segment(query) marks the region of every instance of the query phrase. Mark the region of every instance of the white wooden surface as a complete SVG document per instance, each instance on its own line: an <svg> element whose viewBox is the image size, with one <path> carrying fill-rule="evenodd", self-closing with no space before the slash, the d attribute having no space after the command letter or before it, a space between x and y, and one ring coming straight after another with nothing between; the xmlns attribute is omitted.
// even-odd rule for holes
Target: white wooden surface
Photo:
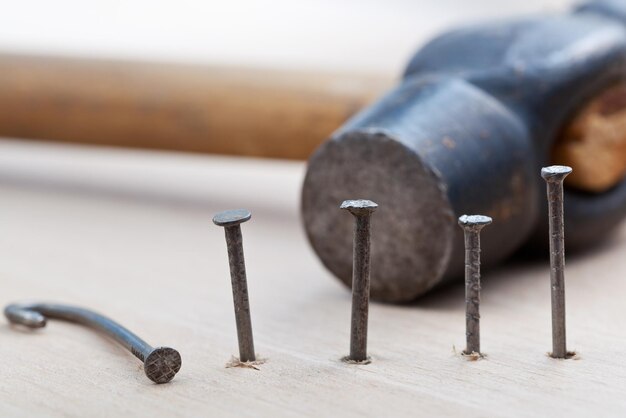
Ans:
<svg viewBox="0 0 626 418"><path fill-rule="evenodd" d="M435 293L410 306L371 305L369 346L374 362L366 366L346 365L339 360L348 350L350 293L325 271L308 246L298 219L298 200L303 164L82 148L0 141L0 304L29 299L71 303L95 309L121 322L155 345L171 345L183 355L183 369L170 385L154 385L144 376L139 361L113 343L81 327L54 321L38 332L20 331L0 324L0 416L465 416L469 417L530 416L623 416L626 412L626 331L624 319L626 225L602 248L583 256L567 258L568 346L579 353L580 360L555 360L545 356L550 347L549 267L544 262L512 263L483 275L482 342L487 359L470 363L455 353L464 347L463 288L461 284ZM253 219L243 227L257 353L268 360L258 371L224 366L237 349L234 319L223 231L210 223L214 211L242 206L252 209Z"/></svg>

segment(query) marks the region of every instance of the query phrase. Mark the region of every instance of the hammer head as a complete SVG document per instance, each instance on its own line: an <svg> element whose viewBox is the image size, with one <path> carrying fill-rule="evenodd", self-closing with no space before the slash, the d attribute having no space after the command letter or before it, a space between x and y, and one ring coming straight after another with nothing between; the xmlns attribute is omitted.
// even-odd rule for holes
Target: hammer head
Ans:
<svg viewBox="0 0 626 418"><path fill-rule="evenodd" d="M545 195L539 168L549 164L555 140L579 108L612 85L626 81L626 31L621 23L582 12L576 14L521 19L452 31L433 40L412 58L401 84L369 108L352 118L311 156L302 192L303 221L309 240L325 266L349 286L351 282L351 220L342 216L336 206L347 197L360 196L381 204L372 226L371 263L371 294L374 299L395 302L411 301L445 280L463 277L463 231L454 224L462 213L481 213L494 219L482 236L482 263L486 268L499 262L524 245L544 246L547 231ZM598 241L626 215L626 179L600 196L566 190L566 222L577 225L566 234L568 248L580 248Z"/></svg>
<svg viewBox="0 0 626 418"><path fill-rule="evenodd" d="M531 144L522 125L496 101L464 81L434 78L429 80L409 80L340 130L311 157L304 184L302 198L303 220L311 243L325 265L349 286L351 282L351 220L341 215L336 206L347 196L365 196L379 203L376 219L372 223L371 266L371 294L374 299L397 302L412 300L437 284L444 277L462 273L463 265L449 262L463 254L461 232L456 225L457 213L485 213L497 220L488 233L509 237L496 245L485 244L484 264L512 253L530 233L538 195L535 191Z"/></svg>

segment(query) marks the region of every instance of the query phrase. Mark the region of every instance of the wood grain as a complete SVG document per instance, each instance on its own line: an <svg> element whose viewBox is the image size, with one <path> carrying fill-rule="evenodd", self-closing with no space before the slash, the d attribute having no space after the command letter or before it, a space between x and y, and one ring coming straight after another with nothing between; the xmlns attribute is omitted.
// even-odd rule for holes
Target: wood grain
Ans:
<svg viewBox="0 0 626 418"><path fill-rule="evenodd" d="M91 144L292 159L304 159L351 115L371 101L391 84L391 80L379 77L263 69L249 69L176 64L0 54L0 135Z"/></svg>
<svg viewBox="0 0 626 418"><path fill-rule="evenodd" d="M146 379L137 360L113 343L83 328L54 321L38 333L22 332L0 324L2 375L0 382L0 416L350 416L581 417L585 416L620 417L626 409L626 339L624 319L626 224L603 247L585 255L567 257L566 280L569 348L579 352L579 360L551 360L549 267L545 261L513 262L484 274L481 311L482 347L488 358L473 363L458 356L464 345L464 299L462 282L406 306L371 304L369 347L374 362L366 366L347 365L338 360L349 351L350 293L320 265L306 241L298 217L299 188L305 165L296 163L111 150L0 141L0 304L36 298L86 306L108 314L153 344L171 345L183 355L183 368L171 384L155 386ZM225 367L237 346L224 232L210 222L214 212L240 205L252 209L253 217L243 228L253 326L258 353L268 361L258 370Z"/></svg>
<svg viewBox="0 0 626 418"><path fill-rule="evenodd" d="M619 84L609 88L602 92L579 110L562 132L553 149L553 161L558 164L568 165L574 168L572 174L565 179L565 185L593 193L602 193L620 183L626 175L626 84Z"/></svg>

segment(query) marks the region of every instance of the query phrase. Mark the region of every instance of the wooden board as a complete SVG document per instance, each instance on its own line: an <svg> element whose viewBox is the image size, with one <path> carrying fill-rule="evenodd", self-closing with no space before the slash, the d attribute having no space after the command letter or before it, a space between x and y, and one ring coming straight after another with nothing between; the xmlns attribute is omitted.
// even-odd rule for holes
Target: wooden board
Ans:
<svg viewBox="0 0 626 418"><path fill-rule="evenodd" d="M579 360L554 360L545 355L550 349L550 315L549 268L545 262L512 262L483 276L482 344L488 358L471 363L458 355L464 344L464 300L462 284L441 290L409 306L371 304L369 346L374 362L365 366L346 365L339 360L348 350L350 293L322 267L306 241L298 217L299 190L304 164L70 147L0 141L0 304L30 299L71 303L95 309L121 322L155 345L171 345L183 355L183 368L171 384L155 386L144 376L139 361L113 343L81 327L54 321L38 332L20 331L0 324L1 355L0 416L372 416L623 416L626 409L626 335L624 320L626 224L602 249L567 259L567 310L569 347L579 352ZM253 210L253 220L243 226L253 322L258 353L268 361L257 370L224 367L237 348L224 233L210 222L215 211L243 206Z"/></svg>

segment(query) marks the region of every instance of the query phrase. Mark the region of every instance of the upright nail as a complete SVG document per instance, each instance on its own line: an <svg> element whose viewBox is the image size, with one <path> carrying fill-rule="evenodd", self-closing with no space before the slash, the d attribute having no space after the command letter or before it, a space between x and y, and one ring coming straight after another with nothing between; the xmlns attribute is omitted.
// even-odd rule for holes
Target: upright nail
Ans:
<svg viewBox="0 0 626 418"><path fill-rule="evenodd" d="M367 338L370 285L370 223L371 215L379 205L369 200L345 200L339 208L347 210L356 218L355 222L353 248L352 304L350 354L348 360L361 363L368 361L367 350Z"/></svg>
<svg viewBox="0 0 626 418"><path fill-rule="evenodd" d="M34 303L30 304L13 304L6 307L4 313L6 317L11 323L25 326L33 329L45 327L48 317L67 321L83 325L103 333L119 343L127 349L136 357L144 363L144 372L149 379L156 383L166 383L173 379L182 366L181 356L175 349L167 347L160 347L154 348L129 330L108 318L93 311L77 307L65 305L42 303Z"/></svg>
<svg viewBox="0 0 626 418"><path fill-rule="evenodd" d="M569 166L558 166L542 167L541 174L547 184L547 193L549 212L550 256L550 265L552 316L552 332L553 348L551 356L555 358L566 358L568 354L566 347L565 295L564 270L564 226L563 203L563 182L566 176L573 171Z"/></svg>
<svg viewBox="0 0 626 418"><path fill-rule="evenodd" d="M240 224L247 221L251 218L251 214L248 210L242 209L223 211L215 215L213 221L216 225L224 227L228 253L232 286L237 331L240 357L240 362L250 362L256 360L253 338L245 264L241 230Z"/></svg>
<svg viewBox="0 0 626 418"><path fill-rule="evenodd" d="M466 348L463 354L470 355L475 354L480 355L480 292L481 288L480 279L480 260L481 256L480 239L480 232L484 226L489 225L492 221L491 217L479 215L464 215L458 218L459 225L463 228L464 232L465 248L465 291L466 313Z"/></svg>

